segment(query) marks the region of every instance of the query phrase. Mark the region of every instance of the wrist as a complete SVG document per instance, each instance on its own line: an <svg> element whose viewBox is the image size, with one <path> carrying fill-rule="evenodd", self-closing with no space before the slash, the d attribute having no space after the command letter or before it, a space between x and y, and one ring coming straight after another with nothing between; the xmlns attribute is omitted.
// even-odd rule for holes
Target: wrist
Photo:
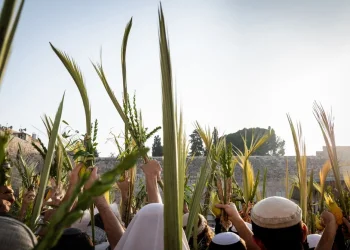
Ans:
<svg viewBox="0 0 350 250"><path fill-rule="evenodd" d="M104 196L102 195L100 196L98 196L94 198L94 203L96 206L97 207L102 206L107 204L108 205L106 200Z"/></svg>
<svg viewBox="0 0 350 250"><path fill-rule="evenodd" d="M146 173L148 174L145 173L146 182L147 181L153 181L157 182L158 179L158 175L153 173Z"/></svg>

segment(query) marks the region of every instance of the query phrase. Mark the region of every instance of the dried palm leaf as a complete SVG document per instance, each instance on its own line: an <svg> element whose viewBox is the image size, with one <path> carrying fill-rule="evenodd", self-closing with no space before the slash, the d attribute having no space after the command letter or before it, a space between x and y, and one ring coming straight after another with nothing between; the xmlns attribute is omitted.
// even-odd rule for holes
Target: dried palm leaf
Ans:
<svg viewBox="0 0 350 250"><path fill-rule="evenodd" d="M314 102L313 112L322 132L326 146L329 158L332 168L335 180L336 187L338 191L339 195L340 205L347 218L347 208L342 188L341 184L340 175L340 168L338 159L337 155L335 138L334 125L334 118L331 111L328 115L320 103Z"/></svg>
<svg viewBox="0 0 350 250"><path fill-rule="evenodd" d="M289 114L287 114L287 116L289 123L293 139L296 156L296 161L298 177L298 182L300 197L300 205L302 212L303 221L307 221L307 193L309 189L308 190L307 179L307 163L306 148L302 132L301 124L299 122L297 125L297 133L296 131L293 123L291 118Z"/></svg>

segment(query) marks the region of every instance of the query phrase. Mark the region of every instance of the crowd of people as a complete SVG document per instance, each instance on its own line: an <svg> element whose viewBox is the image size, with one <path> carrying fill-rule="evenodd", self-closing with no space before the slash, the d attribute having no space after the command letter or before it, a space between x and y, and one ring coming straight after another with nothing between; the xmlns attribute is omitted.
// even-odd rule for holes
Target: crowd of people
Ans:
<svg viewBox="0 0 350 250"><path fill-rule="evenodd" d="M183 235L182 239L183 249L193 249L195 242L199 250L221 250L230 249L235 250L254 249L278 250L276 249L297 250L317 249L315 250L346 249L345 246L334 244L338 228L334 215L324 210L321 216L324 229L320 234L308 234L308 229L302 220L302 213L300 207L292 201L281 197L268 197L256 203L253 207L250 214L251 224L244 221L233 203L227 204L217 204L216 207L224 210L228 216L228 220L232 223L228 232L222 232L219 218L217 219L215 228L211 228L204 216L200 215L196 227L197 237L192 237L187 241L184 231L187 225L189 214L184 212L183 219ZM119 213L117 204L110 205L104 196L94 197L93 201L96 208L94 220L95 243L91 241L92 230L89 212L85 211L83 217L64 230L63 234L53 249L58 250L80 249L84 250L93 249L94 245L96 250L137 250L164 249L164 222L163 213L164 209L157 182L162 168L157 161L152 160L141 167L145 177L148 204L141 208L132 219L126 229ZM15 200L14 193L10 187L0 186L0 249L33 249L37 243L37 238L29 228L17 218L13 218L8 214ZM78 182L81 165L77 165L70 174L68 188L64 195L60 194L56 196L57 200L53 201L56 205L70 198L73 188ZM89 179L86 183L84 188L88 190L99 177L97 173L98 169L96 166L91 173ZM129 179L127 178L122 182L117 182L123 198L127 196ZM44 218L48 223L55 212L54 208L45 212ZM344 231L350 231L350 223L344 218ZM40 233L45 236L45 229ZM27 199L33 199L33 194Z"/></svg>

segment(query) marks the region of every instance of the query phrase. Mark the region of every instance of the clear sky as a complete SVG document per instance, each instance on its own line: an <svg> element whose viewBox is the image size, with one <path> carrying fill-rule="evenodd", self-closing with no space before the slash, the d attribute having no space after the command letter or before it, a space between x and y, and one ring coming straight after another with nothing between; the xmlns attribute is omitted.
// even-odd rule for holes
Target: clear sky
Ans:
<svg viewBox="0 0 350 250"><path fill-rule="evenodd" d="M177 85L179 98L183 105L185 121L188 134L193 130L193 123L197 120L203 125L217 126L220 133L234 132L245 127L273 127L278 135L286 139L286 155L293 155L293 144L286 116L289 111L293 119L301 121L306 139L307 151L310 156L322 148L323 142L320 130L312 113L313 100L320 101L327 110L332 107L336 120L336 137L338 145L350 145L349 121L350 41L350 1L260 1L205 0L201 1L162 1L169 34L174 77ZM70 76L49 46L49 40L58 48L67 52L77 61L83 72L92 106L92 117L99 120L99 150L103 157L117 151L113 142L107 142L111 132L118 133L122 131L123 124L89 61L99 61L99 52L102 47L104 67L110 84L121 101L122 85L120 58L120 48L126 22L133 16L133 27L130 34L127 55L128 88L131 94L136 89L138 106L142 108L145 125L150 128L162 125L161 106L161 93L157 15L158 1L74 0L35 0L26 2L21 20L16 34L11 57L1 90L0 105L0 125L12 125L15 129L26 128L29 133L35 132L42 138L46 137L40 117L44 113L54 116L64 90L66 94L63 118L81 132L85 131L85 121L83 108L78 91Z"/></svg>

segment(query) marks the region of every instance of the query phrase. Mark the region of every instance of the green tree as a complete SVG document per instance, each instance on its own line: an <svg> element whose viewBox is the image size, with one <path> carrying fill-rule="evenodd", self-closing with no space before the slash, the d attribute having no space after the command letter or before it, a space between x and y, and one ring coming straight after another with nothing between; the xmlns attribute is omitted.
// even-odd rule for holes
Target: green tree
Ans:
<svg viewBox="0 0 350 250"><path fill-rule="evenodd" d="M203 142L197 130L194 130L192 134L190 136L190 144L191 142L190 154L191 156L195 155L196 156L200 156L204 155L205 150L204 149Z"/></svg>
<svg viewBox="0 0 350 250"><path fill-rule="evenodd" d="M161 144L161 139L159 135L156 135L154 138L154 142L152 146L152 156L154 157L159 156L163 156L163 146Z"/></svg>
<svg viewBox="0 0 350 250"><path fill-rule="evenodd" d="M271 129L272 134L268 141L267 141L259 148L252 155L265 156L269 155L274 156L283 156L285 153L285 141L276 135L275 131L269 127L267 129L256 127L258 128L245 128L234 133L229 134L225 135L227 143L232 143L232 145L242 151L244 151L244 146L243 142L242 137L247 136L247 144L250 145L252 137L252 131L254 130L255 136L262 135Z"/></svg>

